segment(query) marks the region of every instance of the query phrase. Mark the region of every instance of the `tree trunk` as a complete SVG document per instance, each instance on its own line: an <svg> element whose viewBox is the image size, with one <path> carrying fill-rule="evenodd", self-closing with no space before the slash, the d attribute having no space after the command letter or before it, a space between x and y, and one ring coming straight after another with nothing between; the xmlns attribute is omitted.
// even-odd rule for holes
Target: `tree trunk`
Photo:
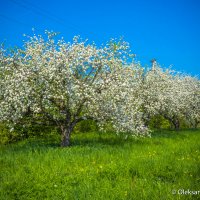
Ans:
<svg viewBox="0 0 200 200"><path fill-rule="evenodd" d="M70 137L72 132L74 128L77 123L83 120L83 118L77 118L71 122L70 123L68 119L68 123L65 123L60 126L61 134L61 147L65 147L70 146Z"/></svg>
<svg viewBox="0 0 200 200"><path fill-rule="evenodd" d="M174 119L172 122L176 131L178 131L180 128L180 123L178 119Z"/></svg>
<svg viewBox="0 0 200 200"><path fill-rule="evenodd" d="M61 127L61 147L66 147L70 146L70 138L72 130L72 128L70 127Z"/></svg>
<svg viewBox="0 0 200 200"><path fill-rule="evenodd" d="M144 114L142 118L144 122L144 124L147 128L149 125L150 120L150 116L149 115L145 117Z"/></svg>

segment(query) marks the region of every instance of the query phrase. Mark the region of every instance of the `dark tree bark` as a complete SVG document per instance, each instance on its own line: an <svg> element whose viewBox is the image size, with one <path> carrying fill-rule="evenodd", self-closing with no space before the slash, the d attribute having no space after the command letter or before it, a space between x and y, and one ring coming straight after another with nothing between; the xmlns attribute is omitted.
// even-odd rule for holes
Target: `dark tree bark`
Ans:
<svg viewBox="0 0 200 200"><path fill-rule="evenodd" d="M144 113L142 118L144 122L144 124L147 127L149 126L150 120L151 118L150 118L150 115L147 115L146 117ZM145 113L145 112L144 112Z"/></svg>
<svg viewBox="0 0 200 200"><path fill-rule="evenodd" d="M62 127L61 130L61 147L65 147L70 146L70 138L72 130L68 127Z"/></svg>
<svg viewBox="0 0 200 200"><path fill-rule="evenodd" d="M68 121L68 123L64 123L64 124L60 126L61 134L61 145L62 147L66 147L70 146L70 140L71 134L74 128L77 123L83 120L83 118L79 117L81 118L77 118L75 119L71 122Z"/></svg>
<svg viewBox="0 0 200 200"><path fill-rule="evenodd" d="M176 118L177 119L173 119L172 122L175 129L177 132L180 128L180 123L178 119Z"/></svg>

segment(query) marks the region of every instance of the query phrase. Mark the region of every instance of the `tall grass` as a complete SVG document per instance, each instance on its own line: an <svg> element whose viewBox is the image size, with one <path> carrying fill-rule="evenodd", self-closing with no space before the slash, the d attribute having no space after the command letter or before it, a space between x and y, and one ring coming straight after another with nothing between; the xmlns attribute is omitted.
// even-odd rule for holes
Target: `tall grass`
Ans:
<svg viewBox="0 0 200 200"><path fill-rule="evenodd" d="M135 139L131 138L125 139L114 134L103 134L100 136L95 133L91 133L75 134L72 139L72 146L68 148L63 148L59 147L59 140L52 138L46 139L34 138L19 142L15 144L5 146L1 146L0 157L0 199L5 200L20 200L35 199L42 200L46 199L59 200L72 200L76 199L97 200L101 199L110 200L137 199L141 200L145 199L149 200L192 199L200 199L200 195L190 194L186 195L182 195L180 189L196 191L194 190L200 190L200 130L196 131L189 130L180 132L168 131L157 132L153 134L152 138L145 138Z"/></svg>

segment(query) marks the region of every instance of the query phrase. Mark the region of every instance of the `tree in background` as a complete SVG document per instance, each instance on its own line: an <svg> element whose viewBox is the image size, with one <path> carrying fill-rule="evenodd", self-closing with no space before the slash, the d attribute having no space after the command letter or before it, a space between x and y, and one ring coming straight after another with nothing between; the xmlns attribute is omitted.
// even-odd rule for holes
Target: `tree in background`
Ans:
<svg viewBox="0 0 200 200"><path fill-rule="evenodd" d="M199 96L200 92L199 87L199 80L194 77L176 72L169 69L165 70L158 66L154 60L152 68L147 71L142 77L141 92L142 90L141 97L143 100L143 104L142 108L143 112L143 118L147 126L153 117L158 116L162 116L170 122L173 127L179 131L181 119L192 123L197 127L198 122L200 118L199 117Z"/></svg>
<svg viewBox="0 0 200 200"><path fill-rule="evenodd" d="M187 91L189 91L190 95L186 96L187 97L186 102L187 100L187 107L184 112L185 117L187 121L188 123L189 121L190 126L194 128L198 128L197 127L200 122L200 82L198 78L187 76L186 82L187 84Z"/></svg>

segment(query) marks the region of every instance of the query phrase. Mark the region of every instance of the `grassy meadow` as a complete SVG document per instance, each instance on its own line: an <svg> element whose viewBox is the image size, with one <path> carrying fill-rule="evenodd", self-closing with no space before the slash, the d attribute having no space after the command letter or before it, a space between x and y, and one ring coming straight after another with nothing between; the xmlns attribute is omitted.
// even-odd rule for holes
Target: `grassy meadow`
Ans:
<svg viewBox="0 0 200 200"><path fill-rule="evenodd" d="M200 199L200 195L183 194L179 194L181 189L195 191L200 189L200 130L183 130L179 132L171 131L158 131L153 133L151 138L126 138L112 134L99 134L91 132L72 135L72 146L68 148L63 148L59 147L59 138L53 136L48 138L41 138L37 137L18 142L14 144L5 145L0 147L0 200L26 200L33 199L43 200L47 199L54 200L101 200L129 200L156 200L185 199Z"/></svg>

